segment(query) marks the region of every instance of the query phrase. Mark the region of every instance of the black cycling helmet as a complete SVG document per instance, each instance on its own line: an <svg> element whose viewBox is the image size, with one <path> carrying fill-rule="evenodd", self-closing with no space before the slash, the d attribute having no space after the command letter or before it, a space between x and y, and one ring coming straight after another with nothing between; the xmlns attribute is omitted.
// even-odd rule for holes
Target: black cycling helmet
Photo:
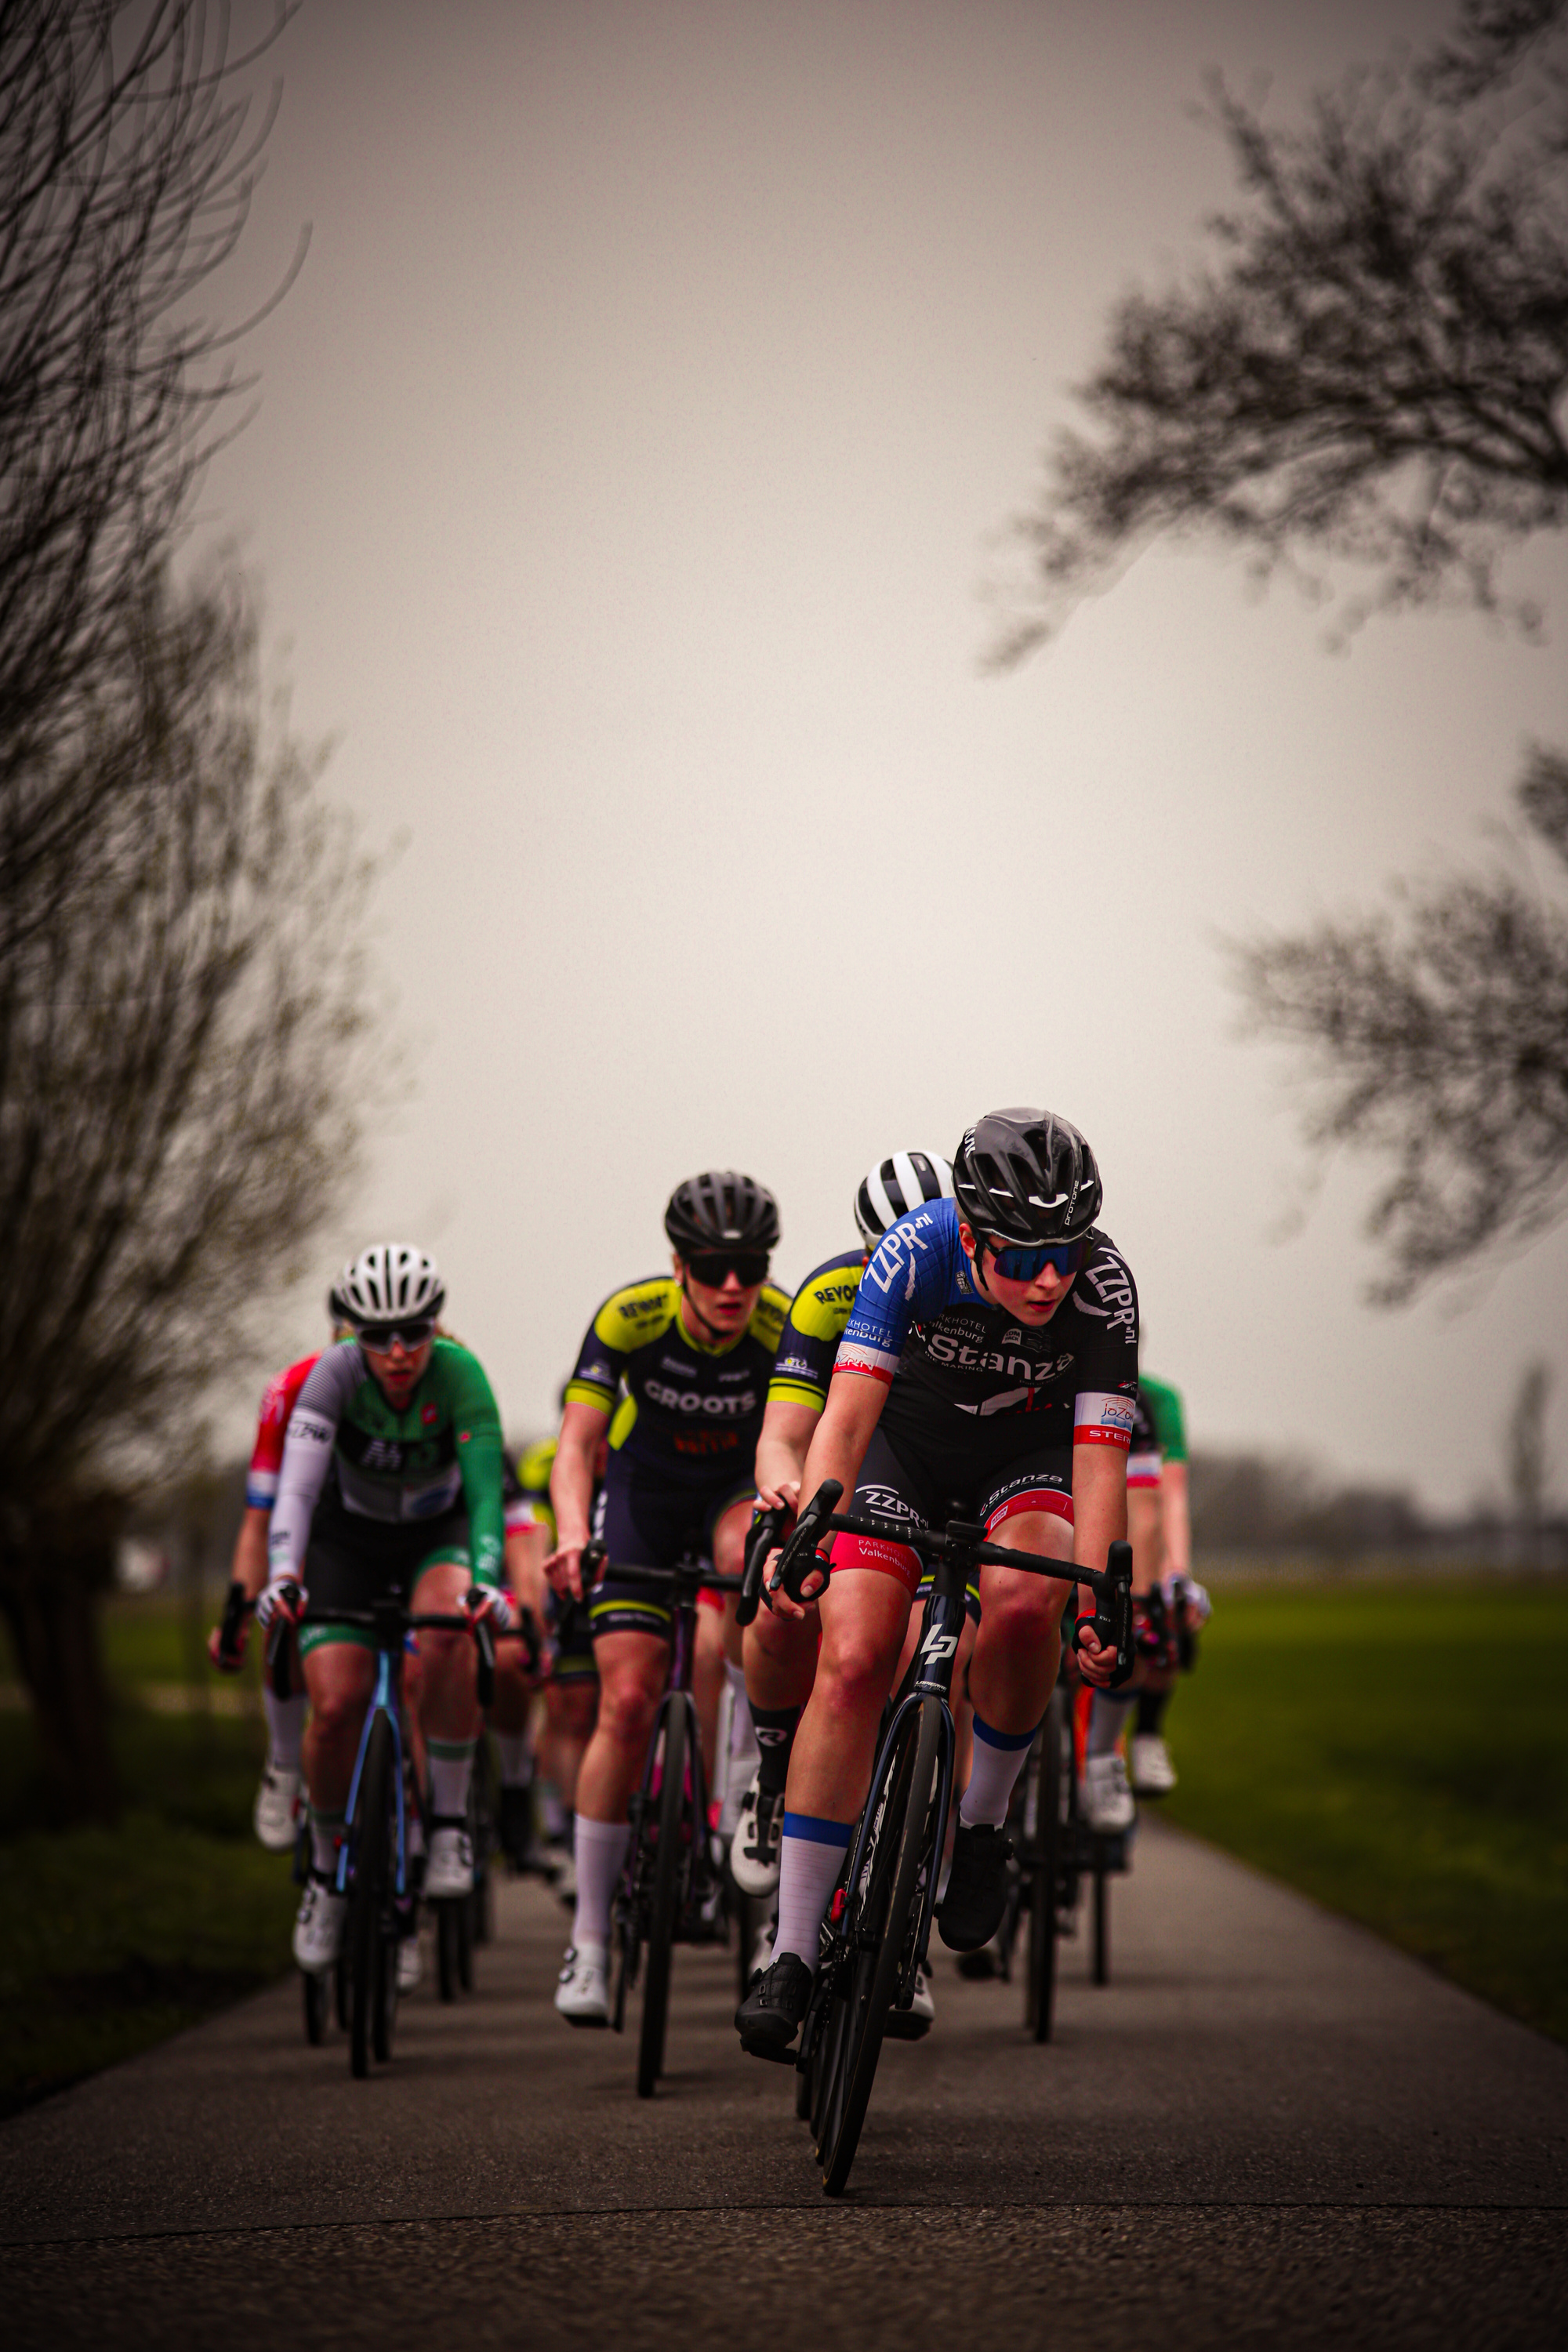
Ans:
<svg viewBox="0 0 1568 2352"><path fill-rule="evenodd" d="M777 1243L781 1224L774 1195L748 1176L728 1170L705 1171L680 1183L670 1197L665 1213L665 1230L671 1245L681 1257L729 1249L770 1252Z"/></svg>
<svg viewBox="0 0 1568 2352"><path fill-rule="evenodd" d="M1102 1205L1102 1187L1092 1151L1082 1135L1066 1120L1040 1108L1013 1108L987 1115L965 1131L953 1159L954 1196L963 1215L976 1234L1024 1244L1077 1240L1089 1231Z"/></svg>

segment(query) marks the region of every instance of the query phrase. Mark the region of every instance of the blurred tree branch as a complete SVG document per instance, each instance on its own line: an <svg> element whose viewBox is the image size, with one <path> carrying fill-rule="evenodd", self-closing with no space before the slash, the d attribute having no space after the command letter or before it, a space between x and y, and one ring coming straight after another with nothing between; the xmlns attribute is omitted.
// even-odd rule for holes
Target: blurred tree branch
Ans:
<svg viewBox="0 0 1568 2352"><path fill-rule="evenodd" d="M1234 973L1257 1028L1305 1047L1315 1098L1306 1132L1318 1148L1350 1142L1393 1162L1368 1216L1368 1231L1385 1248L1388 1270L1371 1294L1380 1304L1400 1303L1487 1245L1527 1239L1555 1221L1568 1202L1568 906L1500 871L1401 892L1398 910L1321 926L1302 935L1233 945ZM1568 759L1537 746L1516 791L1519 806L1532 833L1568 867Z"/></svg>
<svg viewBox="0 0 1568 2352"><path fill-rule="evenodd" d="M1503 610L1496 575L1501 552L1527 535L1568 521L1568 452L1562 409L1568 383L1568 116L1563 60L1565 0L1466 0L1454 40L1397 69L1355 76L1314 101L1302 129L1275 130L1215 79L1212 103L1246 203L1209 223L1213 266L1160 294L1129 293L1110 312L1104 358L1079 394L1100 435L1063 430L1047 458L1047 482L1019 528L1029 581L992 659L1014 664L1058 629L1072 608L1159 534L1205 537L1243 550L1258 574L1344 560L1375 575L1366 600L1345 608L1349 626L1367 610L1455 602ZM1514 603L1511 617L1531 629L1534 609Z"/></svg>

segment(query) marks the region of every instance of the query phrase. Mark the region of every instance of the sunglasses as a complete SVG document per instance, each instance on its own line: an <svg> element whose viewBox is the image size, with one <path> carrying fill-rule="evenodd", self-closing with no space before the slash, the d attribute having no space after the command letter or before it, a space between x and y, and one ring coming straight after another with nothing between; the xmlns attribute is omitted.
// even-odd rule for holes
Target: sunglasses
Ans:
<svg viewBox="0 0 1568 2352"><path fill-rule="evenodd" d="M1075 1274L1084 1263L1088 1244L1083 1238L1071 1242L1027 1246L1004 1244L993 1236L986 1236L986 1245L994 1255L994 1272L1008 1281L1035 1281L1047 1265L1063 1276Z"/></svg>
<svg viewBox="0 0 1568 2352"><path fill-rule="evenodd" d="M363 1324L358 1327L354 1335L363 1349L380 1354L388 1352L395 1344L400 1341L406 1351L412 1353L430 1340L437 1329L434 1318L418 1318L401 1322Z"/></svg>
<svg viewBox="0 0 1568 2352"><path fill-rule="evenodd" d="M762 1283L767 1275L770 1259L767 1252L696 1254L686 1260L687 1269L691 1277L706 1286L721 1287L731 1271L743 1288Z"/></svg>

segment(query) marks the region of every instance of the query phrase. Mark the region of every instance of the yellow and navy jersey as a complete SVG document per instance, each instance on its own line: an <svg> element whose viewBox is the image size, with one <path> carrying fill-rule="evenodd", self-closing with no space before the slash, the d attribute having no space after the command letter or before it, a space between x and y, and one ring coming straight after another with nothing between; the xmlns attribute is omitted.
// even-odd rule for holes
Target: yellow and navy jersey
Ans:
<svg viewBox="0 0 1568 2352"><path fill-rule="evenodd" d="M768 1380L790 1301L773 1284L763 1284L749 1323L739 1338L720 1347L692 1339L680 1321L681 1285L672 1274L635 1283L612 1294L594 1318L566 1390L566 1402L581 1402L612 1415L609 1441L612 1454L693 1484L750 1472L761 1423Z"/></svg>
<svg viewBox="0 0 1568 2352"><path fill-rule="evenodd" d="M504 1493L506 1530L510 1534L542 1528L552 1549L556 1535L555 1521L550 1496L550 1475L557 1447L557 1438L552 1436L534 1443L507 1463Z"/></svg>
<svg viewBox="0 0 1568 2352"><path fill-rule="evenodd" d="M853 1307L867 1255L857 1248L828 1260L805 1278L794 1297L779 1341L765 1398L805 1403L819 1412L824 1408L839 1341Z"/></svg>

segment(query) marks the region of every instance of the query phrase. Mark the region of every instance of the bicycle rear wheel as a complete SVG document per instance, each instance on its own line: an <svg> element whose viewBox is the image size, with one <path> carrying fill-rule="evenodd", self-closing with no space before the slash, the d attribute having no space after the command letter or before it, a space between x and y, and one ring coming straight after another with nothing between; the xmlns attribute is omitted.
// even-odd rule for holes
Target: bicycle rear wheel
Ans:
<svg viewBox="0 0 1568 2352"><path fill-rule="evenodd" d="M437 1927L438 1995L443 2004L455 2002L463 1982L462 1940L463 1937L463 1913L468 1897L444 1897L434 1902Z"/></svg>
<svg viewBox="0 0 1568 2352"><path fill-rule="evenodd" d="M658 1846L655 1859L646 1959L637 2086L639 2097L651 2097L663 2067L673 1942L679 1907L687 1755L687 1708L678 1696L664 1711L662 1774L658 1817Z"/></svg>
<svg viewBox="0 0 1568 2352"><path fill-rule="evenodd" d="M368 2074L374 2027L388 1857L389 1816L393 1803L393 1734L388 1717L378 1709L372 1723L360 1782L355 1817L350 1827L353 1858L346 1926L351 2072L358 2079Z"/></svg>
<svg viewBox="0 0 1568 2352"><path fill-rule="evenodd" d="M319 2046L324 2039L331 1998L331 1989L328 1977L317 1972L306 1972L302 1976L304 2021L307 2042L313 2046Z"/></svg>
<svg viewBox="0 0 1568 2352"><path fill-rule="evenodd" d="M910 1954L921 1871L934 1864L934 1807L942 1752L943 1707L940 1700L927 1697L909 1718L872 1801L881 1809L873 1850L862 1872L862 1892L850 1890L852 1959L845 2005L847 2013L836 2053L835 2082L826 2097L826 2131L818 2148L826 2193L841 2195L853 2161L880 2053L887 2017Z"/></svg>
<svg viewBox="0 0 1568 2352"><path fill-rule="evenodd" d="M1037 2043L1047 2042L1052 2037L1057 1969L1058 1913L1064 1824L1071 1765L1071 1733L1067 1694L1059 1687L1052 1696L1030 1765L1031 1780L1026 1801L1026 1822L1031 1863L1026 1983L1026 2027Z"/></svg>

